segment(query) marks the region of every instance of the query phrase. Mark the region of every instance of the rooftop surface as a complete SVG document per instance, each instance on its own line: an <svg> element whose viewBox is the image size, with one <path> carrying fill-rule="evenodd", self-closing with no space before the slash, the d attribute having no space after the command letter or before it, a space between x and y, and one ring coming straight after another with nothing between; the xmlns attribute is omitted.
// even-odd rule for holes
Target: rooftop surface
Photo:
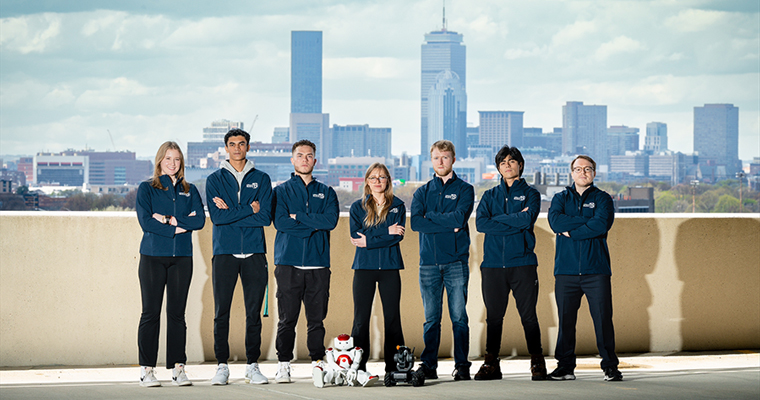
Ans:
<svg viewBox="0 0 760 400"><path fill-rule="evenodd" d="M623 382L605 382L596 357L579 358L575 381L553 382L532 382L529 377L529 358L501 359L503 380L454 382L450 374L453 369L453 360L441 360L438 369L439 379L427 381L423 387L399 386L388 389L380 384L366 388L329 386L322 389L315 388L311 381L311 368L309 363L293 363L293 384L276 384L273 379L277 365L276 361L261 363L261 370L271 381L266 385L248 385L243 380L245 363L230 364L231 376L228 386L211 386L210 381L216 367L213 363L189 364L186 369L194 387L176 387L171 384L171 370L157 367L157 376L164 386L160 388L143 388L138 385L139 369L135 366L74 367L42 367L0 370L0 399L33 399L72 398L80 400L101 398L220 399L254 397L261 399L355 399L359 398L392 399L543 399L560 396L564 399L626 399L657 398L680 399L760 399L760 352L754 350L725 353L689 353L628 355L620 357L620 369L624 375ZM384 364L370 361L368 368L369 372L382 373ZM470 370L474 374L483 362L477 359ZM553 359L546 358L550 371L556 364Z"/></svg>

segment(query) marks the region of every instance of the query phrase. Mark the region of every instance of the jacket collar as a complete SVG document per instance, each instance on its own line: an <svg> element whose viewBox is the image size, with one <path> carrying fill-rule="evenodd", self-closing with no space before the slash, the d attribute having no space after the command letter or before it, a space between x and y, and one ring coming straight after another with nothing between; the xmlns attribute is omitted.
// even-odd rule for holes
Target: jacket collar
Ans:
<svg viewBox="0 0 760 400"><path fill-rule="evenodd" d="M444 186L443 180L438 175L434 175L433 180L436 184L440 186ZM446 184L449 184L450 181L452 185L458 178L457 174L452 169L452 177L448 180Z"/></svg>
<svg viewBox="0 0 760 400"><path fill-rule="evenodd" d="M171 188L175 186L180 184L182 182L182 178L178 178L176 184L176 185L172 183L172 178L168 175L160 175L159 180L164 187L167 188Z"/></svg>

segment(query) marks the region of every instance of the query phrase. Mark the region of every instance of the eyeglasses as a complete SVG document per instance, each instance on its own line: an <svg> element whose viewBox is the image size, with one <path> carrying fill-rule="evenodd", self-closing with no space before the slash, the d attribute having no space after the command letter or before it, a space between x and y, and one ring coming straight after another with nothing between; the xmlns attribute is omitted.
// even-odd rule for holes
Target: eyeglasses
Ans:
<svg viewBox="0 0 760 400"><path fill-rule="evenodd" d="M366 179L369 180L367 181L374 183L379 181L380 182L386 182L388 178L389 177L383 176L378 177L372 176Z"/></svg>
<svg viewBox="0 0 760 400"><path fill-rule="evenodd" d="M573 174L574 173L582 173L580 172L590 173L594 171L594 168L590 167L576 167L572 169Z"/></svg>

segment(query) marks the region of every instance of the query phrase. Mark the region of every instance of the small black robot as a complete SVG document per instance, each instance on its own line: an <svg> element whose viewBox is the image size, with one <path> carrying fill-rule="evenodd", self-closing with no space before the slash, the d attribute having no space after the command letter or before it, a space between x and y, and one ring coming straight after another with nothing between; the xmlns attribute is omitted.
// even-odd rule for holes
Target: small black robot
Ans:
<svg viewBox="0 0 760 400"><path fill-rule="evenodd" d="M394 386L398 383L406 383L416 387L424 385L425 377L423 373L415 373L412 369L414 365L414 350L404 346L397 346L397 352L394 356L394 360L396 363L397 371L389 372L385 374L384 383L386 387Z"/></svg>

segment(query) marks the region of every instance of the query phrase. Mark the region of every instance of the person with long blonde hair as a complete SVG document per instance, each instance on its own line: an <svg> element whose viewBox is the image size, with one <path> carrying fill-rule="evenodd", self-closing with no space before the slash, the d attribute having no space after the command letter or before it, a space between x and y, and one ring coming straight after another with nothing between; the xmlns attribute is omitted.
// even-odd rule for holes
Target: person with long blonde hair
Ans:
<svg viewBox="0 0 760 400"><path fill-rule="evenodd" d="M391 176L387 167L381 163L374 163L366 170L363 198L354 202L350 209L350 227L351 243L357 247L352 267L354 271L353 287L354 317L352 332L356 346L363 349L365 354L358 369L365 371L370 352L370 319L376 286L379 291L382 304L384 320L384 353L386 377L397 368L393 358L397 346L404 344L400 313L401 282L400 271L404 266L399 243L403 240L405 231L406 209L403 201L393 194Z"/></svg>
<svg viewBox="0 0 760 400"><path fill-rule="evenodd" d="M140 385L144 387L162 386L155 376L157 360L161 312L164 290L167 294L167 334L166 365L168 369L173 369L172 380L175 385L182 386L192 385L185 372L186 354L186 334L185 311L192 274L192 231L202 229L205 223L205 213L198 189L184 180L184 158L178 143L167 141L160 146L157 152L153 177L140 185L137 192L136 211L143 235L140 247L140 259L138 273L141 288L142 310L138 331L139 362L141 367Z"/></svg>

